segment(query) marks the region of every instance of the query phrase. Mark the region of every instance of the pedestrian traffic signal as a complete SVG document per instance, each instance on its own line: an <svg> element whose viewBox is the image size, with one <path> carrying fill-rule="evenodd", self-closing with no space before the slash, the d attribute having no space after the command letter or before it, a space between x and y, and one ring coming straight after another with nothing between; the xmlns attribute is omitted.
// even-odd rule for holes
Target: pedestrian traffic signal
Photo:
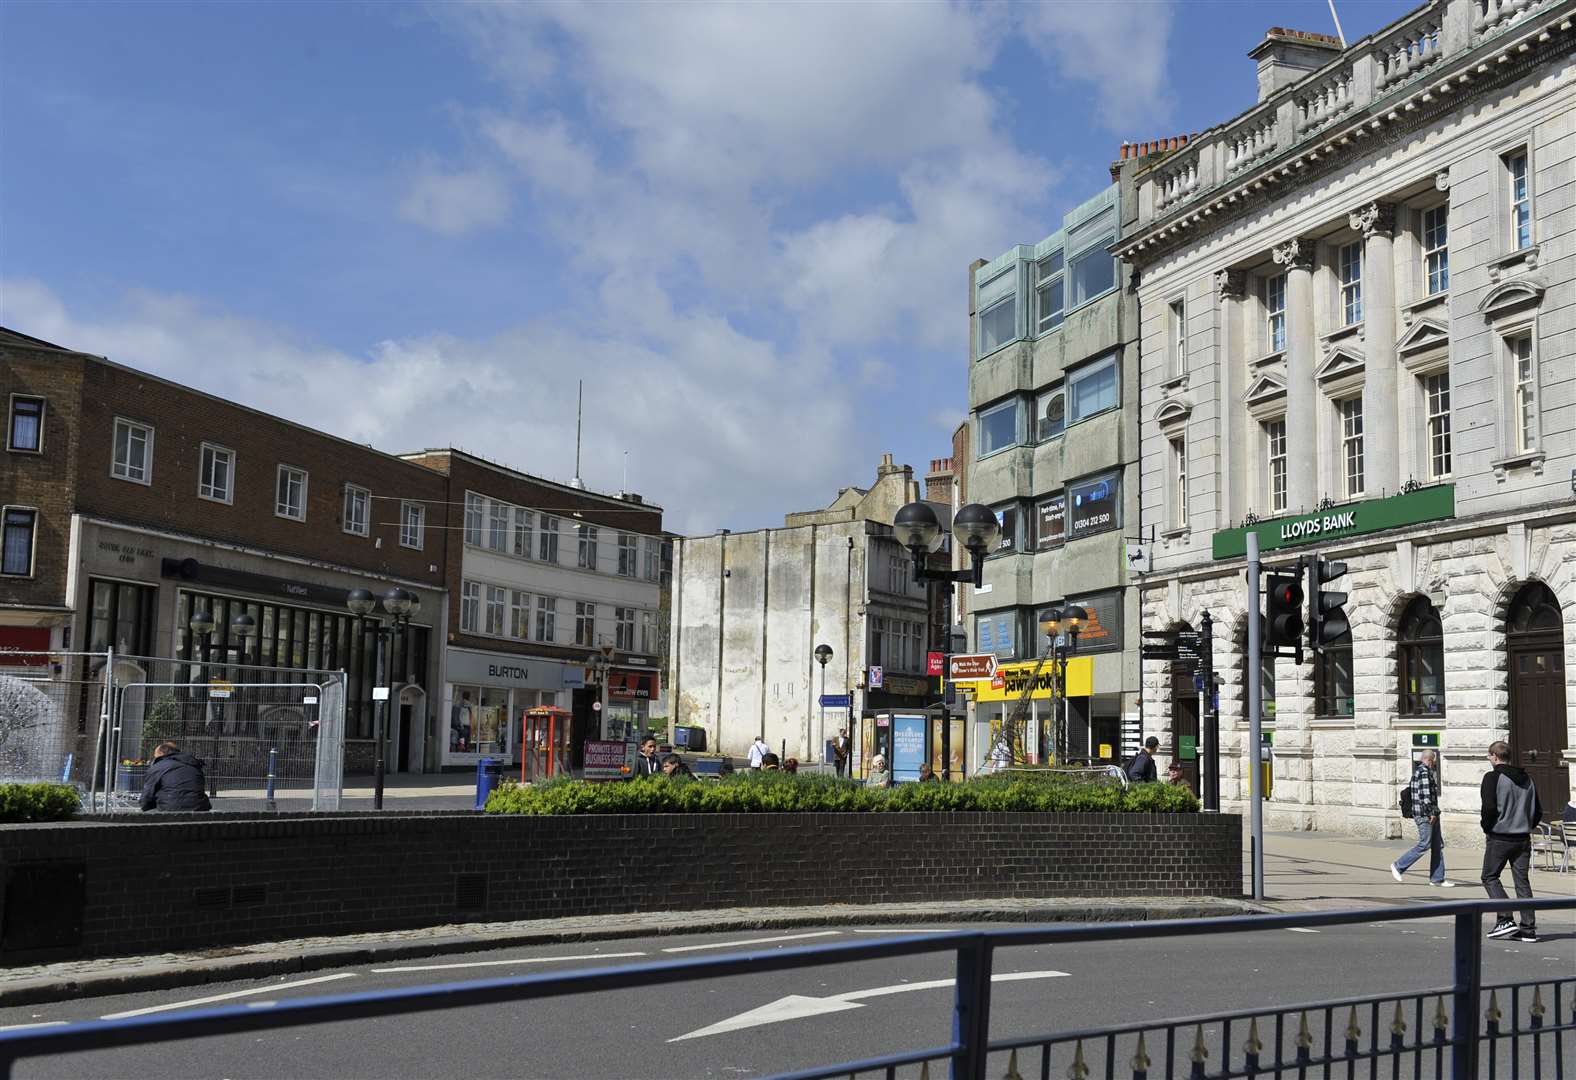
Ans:
<svg viewBox="0 0 1576 1080"><path fill-rule="evenodd" d="M1349 594L1325 589L1327 584L1345 575L1348 569L1346 563L1315 556L1310 562L1308 568L1309 582L1308 591L1310 599L1309 607L1308 638L1310 646L1317 651L1349 634L1350 624L1344 609Z"/></svg>
<svg viewBox="0 0 1576 1080"><path fill-rule="evenodd" d="M1304 629L1302 610L1304 596L1302 587L1296 575L1271 574L1268 578L1267 591L1267 644L1272 647L1297 647Z"/></svg>

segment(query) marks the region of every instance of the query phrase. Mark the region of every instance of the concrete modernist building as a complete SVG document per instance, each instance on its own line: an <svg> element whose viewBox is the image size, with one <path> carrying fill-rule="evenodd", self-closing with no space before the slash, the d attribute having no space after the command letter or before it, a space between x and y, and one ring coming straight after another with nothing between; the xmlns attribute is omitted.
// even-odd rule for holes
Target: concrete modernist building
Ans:
<svg viewBox="0 0 1576 1080"><path fill-rule="evenodd" d="M443 766L471 767L484 755L515 763L521 759L521 720L529 707L550 706L572 711L573 723L553 728L571 767L581 766L586 738L621 738L646 726L652 701L660 694L658 619L665 540L661 509L630 493L605 494L532 476L455 449L438 449L405 456L446 478L445 512L439 516L449 537L446 585L456 599L448 621L440 714L446 720L439 750ZM597 716L601 686L587 686L588 656L606 646L613 650L608 674L606 716Z"/></svg>
<svg viewBox="0 0 1576 1080"><path fill-rule="evenodd" d="M873 721L877 710L922 709L935 703L935 680L926 677L926 654L932 646L939 593L934 586L914 584L909 553L897 544L889 524L899 507L922 497L910 466L893 464L885 454L872 488L845 488L826 509L787 514L784 528L678 539L674 543L673 627L670 686L674 723L706 728L709 749L740 755L762 734L774 750L806 761L823 761L826 741L849 721L849 709L819 708L823 672L813 653L817 645L828 644L834 653L824 672L826 693L852 695L855 715L868 721L855 747L862 762L885 736ZM950 523L950 505L937 503L938 517Z"/></svg>
<svg viewBox="0 0 1576 1080"><path fill-rule="evenodd" d="M1129 177L1136 163L1124 163L1113 170L1122 179L1067 215L1058 231L1033 246L1019 246L971 268L969 402L973 431L966 483L968 501L993 506L1003 527L999 549L986 563L983 588L971 591L966 603L971 647L1027 672L1048 644L1038 626L1047 608L1075 602L1091 615L1069 674L1068 734L1076 756L1112 760L1136 750L1139 736L1138 601L1128 579L1123 539L1138 532L1138 310L1109 247L1130 230L1137 212ZM982 755L989 745L988 732L1018 701L1011 682L1004 687L982 686L975 696L973 748ZM1038 760L1051 702L1049 688L1034 690L1027 752Z"/></svg>
<svg viewBox="0 0 1576 1080"><path fill-rule="evenodd" d="M435 686L440 665L431 630L445 622L445 533L427 526L447 495L443 477L394 457L105 360L0 328L0 398L7 402L7 441L0 463L3 556L0 560L0 648L196 659L202 653L187 627L194 609L213 614L212 655L270 667L347 671L346 768L366 773L373 763L373 637L361 635L345 604L349 590L365 587L380 595L396 584L415 593L422 607L390 659L392 682L409 693L390 716L387 761L391 772L435 767L425 687ZM255 619L256 633L248 641L230 640L230 619L243 612Z"/></svg>
<svg viewBox="0 0 1576 1080"><path fill-rule="evenodd" d="M1273 30L1257 49L1259 103L1139 172L1136 222L1116 248L1142 277L1143 524L1162 532L1142 592L1145 628L1194 626L1205 609L1215 617L1228 803L1245 799L1245 678L1262 677L1273 754L1272 827L1328 828L1373 836L1398 834L1396 795L1411 749L1437 735L1442 749L1446 835L1476 841L1477 786L1487 745L1505 737L1537 783L1548 815L1568 801L1576 719L1576 203L1576 3L1550 0L1438 0L1349 47L1323 36ZM1284 659L1255 674L1243 671L1247 603L1242 580L1245 529L1256 529L1269 564L1315 552L1347 562L1351 636L1301 668ZM1167 730L1188 722L1184 674L1151 664L1145 672L1145 724Z"/></svg>

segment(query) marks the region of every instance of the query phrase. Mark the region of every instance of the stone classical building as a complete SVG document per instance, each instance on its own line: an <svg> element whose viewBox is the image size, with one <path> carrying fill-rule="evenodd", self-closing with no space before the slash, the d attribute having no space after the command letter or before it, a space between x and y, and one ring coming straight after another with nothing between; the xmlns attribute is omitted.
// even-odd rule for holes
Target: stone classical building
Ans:
<svg viewBox="0 0 1576 1080"><path fill-rule="evenodd" d="M1245 678L1262 677L1273 754L1270 826L1398 835L1397 793L1411 750L1436 736L1442 748L1446 835L1477 843L1477 787L1489 743L1508 738L1552 816L1569 800L1576 690L1576 71L1576 3L1547 0L1437 0L1356 43L1274 29L1257 49L1259 102L1139 171L1136 221L1115 247L1141 277L1143 524L1161 534L1141 590L1145 628L1195 626L1206 609L1215 617L1227 804L1246 800ZM1268 565L1315 553L1347 562L1351 635L1301 667L1286 659L1244 672L1247 601L1242 578L1245 529L1257 529ZM1192 690L1182 674L1153 663L1145 668L1145 726L1169 730L1185 715Z"/></svg>
<svg viewBox="0 0 1576 1080"><path fill-rule="evenodd" d="M973 429L967 471L967 499L994 508L1002 528L999 548L986 562L983 587L967 590L967 623L972 651L995 654L1009 672L1031 672L1047 643L1038 626L1048 609L1072 602L1091 615L1069 670L1068 732L1074 758L1114 760L1134 751L1139 739L1138 599L1128 580L1124 537L1138 532L1138 309L1110 246L1131 229L1137 214L1130 181L1137 159L1112 170L1120 180L1065 216L1061 228L1037 244L1019 246L971 268L969 402ZM984 683L974 695L972 745L979 756L987 752L991 728L1014 708L1019 696L1010 681L998 688ZM1048 686L1033 693L1025 750L1030 759L1040 760L1053 704Z"/></svg>

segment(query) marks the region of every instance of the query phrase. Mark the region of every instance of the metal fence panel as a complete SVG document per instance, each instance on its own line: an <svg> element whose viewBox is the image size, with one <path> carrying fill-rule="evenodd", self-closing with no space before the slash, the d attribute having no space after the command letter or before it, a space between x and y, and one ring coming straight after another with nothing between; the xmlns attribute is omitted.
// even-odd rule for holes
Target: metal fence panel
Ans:
<svg viewBox="0 0 1576 1080"><path fill-rule="evenodd" d="M0 782L64 782L91 787L92 755L87 751L100 720L104 688L100 675L104 654L52 653L0 650Z"/></svg>

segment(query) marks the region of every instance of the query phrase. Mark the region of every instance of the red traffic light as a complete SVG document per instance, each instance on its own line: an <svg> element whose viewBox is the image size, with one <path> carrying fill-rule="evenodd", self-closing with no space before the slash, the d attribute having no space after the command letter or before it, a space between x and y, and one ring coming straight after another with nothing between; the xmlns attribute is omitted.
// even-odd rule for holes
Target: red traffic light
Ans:
<svg viewBox="0 0 1576 1080"><path fill-rule="evenodd" d="M1304 596L1302 589L1294 579L1281 579L1272 586L1271 593L1271 602L1275 607L1295 609L1301 606Z"/></svg>

